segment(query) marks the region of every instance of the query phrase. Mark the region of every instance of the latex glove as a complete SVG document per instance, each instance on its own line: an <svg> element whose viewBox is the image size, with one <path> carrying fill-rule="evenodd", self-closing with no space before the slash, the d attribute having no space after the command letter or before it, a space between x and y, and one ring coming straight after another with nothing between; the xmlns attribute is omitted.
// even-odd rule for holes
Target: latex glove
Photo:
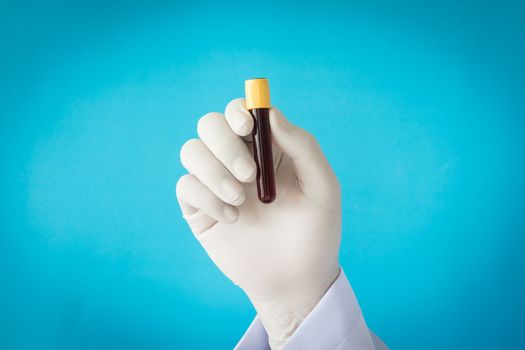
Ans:
<svg viewBox="0 0 525 350"><path fill-rule="evenodd" d="M272 349L280 349L328 289L339 273L338 255L341 235L341 200L339 182L313 136L304 130L289 123L278 109L272 108L270 113L277 195L274 203L264 204L258 200L255 181L256 166L247 143L253 126L252 115L244 108L244 99L236 99L227 105L225 115L210 112L200 119L197 126L199 139L190 139L181 148L181 163L190 172L179 179L176 189L178 199L187 223L212 260L225 275L244 290L253 304L267 332Z"/></svg>

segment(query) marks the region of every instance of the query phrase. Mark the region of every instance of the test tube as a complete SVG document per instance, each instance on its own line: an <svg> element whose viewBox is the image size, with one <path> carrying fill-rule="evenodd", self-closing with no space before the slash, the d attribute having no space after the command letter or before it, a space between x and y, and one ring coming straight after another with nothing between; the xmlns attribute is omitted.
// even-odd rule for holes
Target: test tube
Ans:
<svg viewBox="0 0 525 350"><path fill-rule="evenodd" d="M258 197L261 202L266 203L272 203L276 197L276 192L272 150L272 141L269 117L269 113L271 106L270 99L269 84L267 78L256 78L245 81L245 87L246 107L252 115L254 121L254 125L252 133L254 158L257 168L256 178Z"/></svg>

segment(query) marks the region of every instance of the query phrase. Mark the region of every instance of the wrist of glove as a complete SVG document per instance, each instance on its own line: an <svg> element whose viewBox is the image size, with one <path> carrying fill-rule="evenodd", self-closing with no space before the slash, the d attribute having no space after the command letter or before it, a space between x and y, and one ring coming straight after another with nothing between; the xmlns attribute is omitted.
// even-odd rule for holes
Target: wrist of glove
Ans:
<svg viewBox="0 0 525 350"><path fill-rule="evenodd" d="M286 342L313 309L339 275L340 271L339 266L324 275L312 277L310 281L294 281L295 286L291 290L280 293L271 298L266 298L262 297L257 294L250 298L266 331L269 336L269 342L272 349L282 349Z"/></svg>
<svg viewBox="0 0 525 350"><path fill-rule="evenodd" d="M244 290L256 309L267 332L272 349L280 349L322 297L339 273L338 255L341 235L341 195L337 179L314 137L304 130L289 123L278 109L272 108L270 113L277 196L272 204L263 204L258 200L254 179L257 170L249 147L253 118L245 108L243 99L237 99L228 104L225 113L209 113L199 120L197 130L200 138L187 141L181 149L181 162L188 171L177 183L177 195L184 217L194 234L215 264L230 279Z"/></svg>

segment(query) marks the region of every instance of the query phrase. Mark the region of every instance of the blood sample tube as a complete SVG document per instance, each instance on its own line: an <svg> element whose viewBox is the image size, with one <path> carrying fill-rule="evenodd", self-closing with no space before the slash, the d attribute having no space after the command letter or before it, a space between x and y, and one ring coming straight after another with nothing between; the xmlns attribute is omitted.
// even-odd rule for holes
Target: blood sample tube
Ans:
<svg viewBox="0 0 525 350"><path fill-rule="evenodd" d="M276 197L276 192L272 150L272 143L269 113L271 106L268 80L264 78L256 78L245 81L245 87L246 107L250 112L254 121L254 125L252 133L254 159L257 166L257 172L256 177L258 197L261 202L266 203L271 203Z"/></svg>

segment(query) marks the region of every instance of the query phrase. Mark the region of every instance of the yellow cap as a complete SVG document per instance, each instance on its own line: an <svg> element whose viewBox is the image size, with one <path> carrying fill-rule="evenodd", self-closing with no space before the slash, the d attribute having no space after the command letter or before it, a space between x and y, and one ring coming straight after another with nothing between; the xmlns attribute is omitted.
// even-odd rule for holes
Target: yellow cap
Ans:
<svg viewBox="0 0 525 350"><path fill-rule="evenodd" d="M245 88L246 108L249 110L259 108L271 108L270 97L269 84L267 78L254 78L256 79L245 80Z"/></svg>

